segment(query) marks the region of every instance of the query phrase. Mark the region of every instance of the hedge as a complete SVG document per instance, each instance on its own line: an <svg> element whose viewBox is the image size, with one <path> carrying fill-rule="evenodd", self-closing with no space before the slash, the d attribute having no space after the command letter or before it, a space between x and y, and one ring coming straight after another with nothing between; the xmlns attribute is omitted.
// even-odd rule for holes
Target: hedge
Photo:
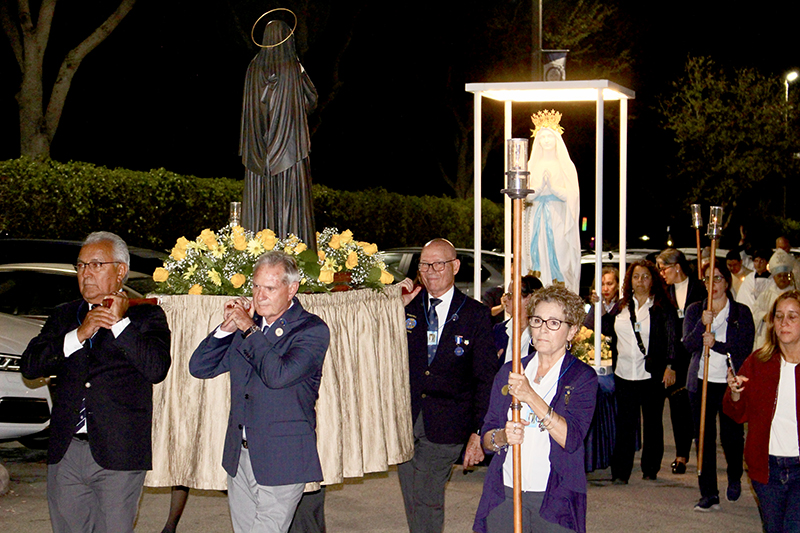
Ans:
<svg viewBox="0 0 800 533"><path fill-rule="evenodd" d="M224 178L200 178L175 174L162 168L145 172L117 168L112 169L81 162L64 163L22 158L0 162L0 234L20 238L83 239L89 232L103 229L117 233L133 246L163 250L170 249L179 236L194 238L204 228L220 228L227 223L229 202L241 200L243 181ZM329 226L351 230L357 239L377 243L381 249L420 245L434 237L445 236L459 247L471 247L473 243L473 201L431 196L406 196L379 189L353 192L337 190L314 184L313 193L317 231ZM503 241L503 206L485 199L482 203L483 249L501 248Z"/></svg>

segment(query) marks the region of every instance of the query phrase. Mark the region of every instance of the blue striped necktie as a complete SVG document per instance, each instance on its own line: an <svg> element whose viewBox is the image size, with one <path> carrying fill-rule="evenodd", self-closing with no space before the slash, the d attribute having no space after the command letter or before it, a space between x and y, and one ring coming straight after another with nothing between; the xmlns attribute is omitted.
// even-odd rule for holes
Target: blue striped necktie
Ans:
<svg viewBox="0 0 800 533"><path fill-rule="evenodd" d="M435 298L431 298L429 304L429 309L427 314L428 330L428 343L427 347L428 355L428 364L431 364L436 354L436 350L438 346L438 328L439 330L438 316L435 308L441 301L441 299Z"/></svg>

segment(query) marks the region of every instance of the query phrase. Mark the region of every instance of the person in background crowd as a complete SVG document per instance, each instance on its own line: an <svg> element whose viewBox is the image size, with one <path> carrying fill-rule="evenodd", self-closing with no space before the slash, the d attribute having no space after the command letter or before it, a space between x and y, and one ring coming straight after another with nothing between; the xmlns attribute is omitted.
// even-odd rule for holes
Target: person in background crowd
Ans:
<svg viewBox="0 0 800 533"><path fill-rule="evenodd" d="M755 303L751 308L756 332L753 350L760 348L766 338L767 328L765 322L768 314L774 302L781 293L795 289L792 280L792 272L796 263L793 257L782 249L778 249L771 257L768 266L771 276L764 289Z"/></svg>
<svg viewBox="0 0 800 533"><path fill-rule="evenodd" d="M604 316L603 333L611 336L612 360L618 410L616 424L616 438L611 464L612 479L615 484L627 484L632 470L637 440L637 430L641 420L643 424L641 466L644 480L656 480L660 469L664 448L662 415L665 396L664 389L675 384L675 372L666 368L674 363L677 338L677 314L665 291L663 283L654 264L649 261L636 261L627 269L618 314Z"/></svg>
<svg viewBox="0 0 800 533"><path fill-rule="evenodd" d="M769 533L797 532L800 528L800 439L798 435L798 420L800 416L800 308L800 291L791 291L780 294L770 311L766 343L746 359L737 376L729 370L723 405L724 412L739 424L748 423L748 431L744 451L749 476L757 496L764 532Z"/></svg>
<svg viewBox="0 0 800 533"><path fill-rule="evenodd" d="M513 490L513 454L508 453L508 445L520 444L522 456L522 484L523 532L586 531L586 499L587 485L584 467L584 441L593 417L596 399L598 378L593 369L570 354L567 346L579 329L585 314L581 298L564 287L554 285L534 292L529 307L531 335L537 349L522 360L523 374L512 373L511 362L505 364L494 379L490 404L482 429L484 450L495 455L487 472L473 530L478 532L501 533L514 531ZM510 420L512 394L520 400L522 407L518 424Z"/></svg>
<svg viewBox="0 0 800 533"><path fill-rule="evenodd" d="M791 250L791 245L789 239L784 236L776 238L776 250L781 249L794 258L794 255ZM800 261L795 261L792 271L792 288L800 288Z"/></svg>
<svg viewBox="0 0 800 533"><path fill-rule="evenodd" d="M485 458L479 432L488 406L493 380L499 366L493 343L489 309L461 292L453 284L460 267L453 244L444 239L433 239L422 248L418 270L424 286L413 287L409 279L402 282L408 291L404 296L408 345L412 424L414 436L414 454L411 460L398 465L398 474L410 532L442 532L444 525L444 492L454 464L464 450L464 468L474 466Z"/></svg>
<svg viewBox="0 0 800 533"><path fill-rule="evenodd" d="M706 346L709 350L708 380L705 418L703 462L699 482L701 497L694 509L703 513L719 507L719 493L717 483L716 448L716 418L719 413L720 441L726 458L728 482L726 496L728 501L735 502L740 498L743 463L744 430L742 425L735 422L722 412L722 399L726 388L727 354L737 371L751 350L754 333L750 311L748 307L733 300L729 291L731 275L725 264L720 262L713 271L711 300L712 310L708 310L707 299L690 305L687 311L683 329L683 343L692 356L687 382L691 403L696 437L699 441L699 430L702 407L702 386L705 366L703 355ZM710 264L702 271L707 281L711 273ZM711 332L706 332L707 324L711 326Z"/></svg>
<svg viewBox="0 0 800 533"><path fill-rule="evenodd" d="M753 263L754 271L747 275L742 282L736 298L738 302L747 305L752 311L757 300L761 293L768 285L770 273L766 268L773 252L763 249L758 249L753 252Z"/></svg>
<svg viewBox="0 0 800 533"><path fill-rule="evenodd" d="M510 318L499 324L496 324L493 328L493 337L498 357L504 363L512 360L512 344L513 318ZM521 277L521 287L522 305L527 314L528 304L533 293L537 290L542 288L542 284L539 279L531 275ZM508 292L503 295L502 300L504 307L506 313L513 317L513 283L509 283ZM523 347L527 346L531 341L530 332L526 325L522 329L522 336L520 345Z"/></svg>
<svg viewBox="0 0 800 533"><path fill-rule="evenodd" d="M732 276L732 280L731 291L734 298L737 296L740 286L747 275L753 271L744 266L739 252L732 250L726 254L726 265Z"/></svg>
<svg viewBox="0 0 800 533"><path fill-rule="evenodd" d="M603 266L601 274L601 293L602 299L598 297L595 291L596 283L593 282L592 291L590 298L593 305L591 307L584 321L584 326L594 331L595 317L595 309L599 306L601 310L601 316L618 311L619 293L619 271L616 267L610 266Z"/></svg>
<svg viewBox="0 0 800 533"><path fill-rule="evenodd" d="M657 267L667 286L667 292L672 302L676 306L678 319L674 363L667 368L675 373L675 383L665 390L670 406L670 415L676 447L676 457L671 465L673 474L683 474L686 470L686 464L690 455L693 430L689 397L686 387L690 355L680 341L680 333L683 327L685 312L689 305L702 300L708 295L703 283L697 279L683 253L673 248L667 248L656 258Z"/></svg>

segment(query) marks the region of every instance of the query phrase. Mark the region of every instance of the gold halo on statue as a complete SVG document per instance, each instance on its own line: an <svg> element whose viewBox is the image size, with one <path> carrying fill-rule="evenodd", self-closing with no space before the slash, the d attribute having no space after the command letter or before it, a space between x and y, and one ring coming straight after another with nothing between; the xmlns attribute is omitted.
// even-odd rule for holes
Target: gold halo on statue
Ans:
<svg viewBox="0 0 800 533"><path fill-rule="evenodd" d="M253 26L251 30L251 39L258 47L263 48L271 48L276 47L282 44L288 40L293 34L297 26L297 18L294 12L287 8L274 8L261 15L256 21ZM264 45L257 42L254 37L254 33L256 26L261 19L270 14L277 11L284 11L288 12L292 14L295 20L294 25L289 35L281 41L275 44L269 45Z"/></svg>

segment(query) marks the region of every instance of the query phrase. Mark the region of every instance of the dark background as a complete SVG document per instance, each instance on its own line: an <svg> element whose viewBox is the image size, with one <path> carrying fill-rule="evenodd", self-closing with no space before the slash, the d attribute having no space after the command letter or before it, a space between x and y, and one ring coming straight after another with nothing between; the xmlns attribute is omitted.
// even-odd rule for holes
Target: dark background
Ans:
<svg viewBox="0 0 800 533"><path fill-rule="evenodd" d="M455 123L447 109L455 109L461 121L471 123L472 94L464 92L465 82L523 81L530 58L530 2L502 2L519 8L520 18L507 28L488 27L486 2L443 0L424 5L380 2L292 2L139 0L120 26L83 61L73 81L52 147L52 158L141 170L156 168L202 177L242 178L242 166L237 154L244 73L257 48L248 42L251 25L263 11L281 6L294 8L303 23L298 31L298 54L325 103L309 120L312 131L312 176L314 181L334 188L352 190L379 187L406 194L452 194L438 168L453 172L452 141ZM620 34L612 37L629 42L633 67L609 79L637 92L630 104L629 143L628 246L636 246L639 235L650 234L653 247L662 247L670 223L679 246L694 246L687 213L662 212L658 208L663 197L683 194L669 189L663 176L675 150L655 111L658 99L682 73L688 55L709 55L724 68L753 67L766 75L778 77L799 64L796 27L800 6L797 2L681 1L666 3L617 0ZM594 105L586 103L550 105L563 113L564 138L578 169L582 191L582 215L590 218L589 234L593 234L594 198ZM46 82L51 81L66 51L87 36L115 5L99 0L61 0L57 6L46 61ZM9 45L3 40L0 53L0 160L19 156L18 117L14 95L21 79ZM618 104L607 103L605 134L605 236L613 243L617 241ZM501 202L503 146L499 143L491 150L483 180L484 196ZM513 135L530 136L530 114L541 107L516 105ZM484 99L483 128L502 122L502 105ZM582 79L582 71L567 59L567 79Z"/></svg>

